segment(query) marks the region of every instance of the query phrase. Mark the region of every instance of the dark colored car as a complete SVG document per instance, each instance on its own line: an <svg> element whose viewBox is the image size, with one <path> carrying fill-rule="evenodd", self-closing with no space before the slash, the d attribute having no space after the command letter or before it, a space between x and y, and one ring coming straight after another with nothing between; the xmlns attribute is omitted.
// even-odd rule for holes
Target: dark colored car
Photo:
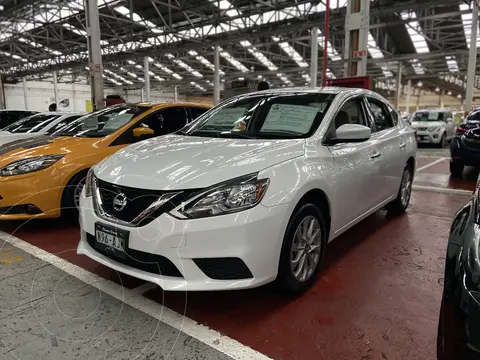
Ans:
<svg viewBox="0 0 480 360"><path fill-rule="evenodd" d="M480 166L480 110L474 110L467 116L466 120L457 127L455 137L452 141L450 149L451 154L450 171L453 176L461 177L465 166Z"/></svg>
<svg viewBox="0 0 480 360"><path fill-rule="evenodd" d="M4 129L3 128L28 116L38 113L37 111L17 110L0 110L0 129Z"/></svg>
<svg viewBox="0 0 480 360"><path fill-rule="evenodd" d="M480 229L480 184L477 180L476 190L470 201L456 213L450 231L446 257L443 295L441 305L437 341L437 360L480 360Z"/></svg>

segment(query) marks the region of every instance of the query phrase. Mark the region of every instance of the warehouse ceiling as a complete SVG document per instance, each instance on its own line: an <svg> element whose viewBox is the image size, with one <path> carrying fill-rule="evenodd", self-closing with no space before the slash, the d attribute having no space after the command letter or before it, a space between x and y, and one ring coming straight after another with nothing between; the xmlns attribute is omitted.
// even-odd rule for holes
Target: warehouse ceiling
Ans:
<svg viewBox="0 0 480 360"><path fill-rule="evenodd" d="M315 26L319 26L319 62L322 58L325 5L323 1L261 0L248 1L244 0L98 0L99 7L105 84L137 89L142 86L145 56L149 61L153 87L168 87L178 85L200 92L210 93L213 89L213 45L220 45L222 81L226 83L239 78L265 79L275 86L303 86L309 83L310 45L310 31ZM371 0L370 29L368 44L368 75L374 76L383 90L393 90L399 66L403 66L403 80L411 79L414 84L421 83L425 89L445 89L455 95L464 95L471 27L471 12L469 2L450 0ZM0 58L0 72L15 77L46 78L54 70L59 70L59 81L74 82L86 79L88 72L88 56L84 5L82 0L64 1L0 0ZM330 27L328 46L328 77L342 77L345 60L343 50L346 0L331 0Z"/></svg>

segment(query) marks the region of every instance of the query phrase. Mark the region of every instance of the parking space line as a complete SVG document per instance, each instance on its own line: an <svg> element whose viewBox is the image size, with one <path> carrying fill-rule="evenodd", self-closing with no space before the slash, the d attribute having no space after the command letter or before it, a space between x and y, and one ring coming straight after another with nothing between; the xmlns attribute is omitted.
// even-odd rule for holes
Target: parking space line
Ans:
<svg viewBox="0 0 480 360"><path fill-rule="evenodd" d="M253 359L257 360L272 360L263 354L242 344L237 341L226 336L164 306L144 297L137 293L111 281L103 278L82 268L43 250L3 231L0 231L0 239L56 267L83 282L98 289L124 303L155 318L172 327L196 339L234 359L241 360Z"/></svg>
<svg viewBox="0 0 480 360"><path fill-rule="evenodd" d="M472 196L473 192L473 191L459 189L455 189L440 187L427 186L421 185L417 185L413 184L412 187L413 190L424 191L430 191L434 192L450 194L455 195Z"/></svg>
<svg viewBox="0 0 480 360"><path fill-rule="evenodd" d="M421 167L416 170L417 172L420 171L424 170L441 162L450 158L444 157L442 157L438 159Z"/></svg>

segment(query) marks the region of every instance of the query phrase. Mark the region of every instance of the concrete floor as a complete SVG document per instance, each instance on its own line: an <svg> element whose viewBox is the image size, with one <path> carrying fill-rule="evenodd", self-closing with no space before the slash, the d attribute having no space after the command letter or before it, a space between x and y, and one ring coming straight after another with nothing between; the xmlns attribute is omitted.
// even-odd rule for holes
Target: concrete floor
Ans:
<svg viewBox="0 0 480 360"><path fill-rule="evenodd" d="M0 224L0 228L31 244L98 276L138 293L143 293L142 301L165 306L231 338L273 359L330 359L429 360L434 358L438 314L446 244L452 217L456 210L468 201L468 192L474 188L478 171L467 171L463 180L450 179L448 168L448 151L427 148L419 150L415 185L423 190L414 190L408 214L391 218L381 211L368 218L329 245L319 280L308 293L297 299L283 298L269 286L248 291L211 293L166 293L141 281L124 276L75 254L79 228L52 221L32 222L25 224ZM0 252L0 340L0 352L6 358L82 358L143 359L180 358L185 359L226 358L225 353L239 359L258 358L259 354L236 351L209 341L189 330L192 337L156 319L69 276L62 271L6 243ZM459 193L451 189L467 190Z"/></svg>

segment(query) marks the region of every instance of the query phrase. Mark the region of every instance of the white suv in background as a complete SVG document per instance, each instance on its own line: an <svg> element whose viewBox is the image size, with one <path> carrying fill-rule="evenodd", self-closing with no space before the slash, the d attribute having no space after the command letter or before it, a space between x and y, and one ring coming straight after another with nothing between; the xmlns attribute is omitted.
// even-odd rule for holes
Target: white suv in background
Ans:
<svg viewBox="0 0 480 360"><path fill-rule="evenodd" d="M414 113L411 119L411 126L416 130L417 142L422 143L436 144L443 148L449 140L450 141L455 135L455 126L452 113L447 110L433 110L421 110Z"/></svg>
<svg viewBox="0 0 480 360"><path fill-rule="evenodd" d="M305 291L314 281L328 242L332 240L372 213L385 206L392 211L404 212L409 203L415 164L416 141L413 130L385 100L376 93L361 89L345 89L333 88L269 90L231 98L207 112L177 134L158 137L131 145L95 165L89 173L80 200L81 239L77 251L113 269L157 284L165 290L225 290L255 287L275 280L284 288L295 293Z"/></svg>

